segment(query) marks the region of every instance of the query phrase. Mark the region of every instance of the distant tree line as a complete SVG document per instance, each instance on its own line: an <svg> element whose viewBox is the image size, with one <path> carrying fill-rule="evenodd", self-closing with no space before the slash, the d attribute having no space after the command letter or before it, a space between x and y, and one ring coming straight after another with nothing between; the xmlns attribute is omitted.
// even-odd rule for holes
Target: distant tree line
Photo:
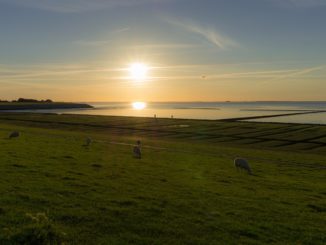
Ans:
<svg viewBox="0 0 326 245"><path fill-rule="evenodd" d="M1 100L0 98L0 103L16 102L17 102L21 103L19 102L27 103L25 102L32 103L52 103L53 101L49 99L43 100L30 99L22 98L17 99L19 100L14 100L10 101L6 100Z"/></svg>

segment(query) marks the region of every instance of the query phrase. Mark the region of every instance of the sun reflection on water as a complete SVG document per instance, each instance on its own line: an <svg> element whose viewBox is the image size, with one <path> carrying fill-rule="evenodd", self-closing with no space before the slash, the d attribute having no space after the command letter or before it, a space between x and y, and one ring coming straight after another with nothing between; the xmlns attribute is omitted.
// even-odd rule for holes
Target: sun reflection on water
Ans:
<svg viewBox="0 0 326 245"><path fill-rule="evenodd" d="M144 102L133 102L132 104L132 108L135 110L142 110L146 108L147 104Z"/></svg>

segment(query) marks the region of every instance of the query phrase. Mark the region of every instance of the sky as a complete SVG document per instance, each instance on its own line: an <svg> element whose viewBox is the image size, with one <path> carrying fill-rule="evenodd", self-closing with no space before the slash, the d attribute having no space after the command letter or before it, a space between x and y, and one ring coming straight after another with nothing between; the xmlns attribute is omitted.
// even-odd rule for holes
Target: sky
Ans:
<svg viewBox="0 0 326 245"><path fill-rule="evenodd" d="M0 0L0 99L12 100L20 97L64 101L80 101L84 102L109 101L269 101L326 100L326 0L148 0ZM146 64L148 70L146 77L137 80L131 76L129 67L136 63Z"/></svg>

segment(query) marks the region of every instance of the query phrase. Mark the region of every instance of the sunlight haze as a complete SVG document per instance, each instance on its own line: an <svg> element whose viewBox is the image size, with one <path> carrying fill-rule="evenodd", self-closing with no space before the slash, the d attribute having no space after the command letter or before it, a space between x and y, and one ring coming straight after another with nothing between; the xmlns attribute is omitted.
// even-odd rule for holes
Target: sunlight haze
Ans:
<svg viewBox="0 0 326 245"><path fill-rule="evenodd" d="M20 97L35 98L49 98L59 101L239 101L274 100L325 100L326 82L326 34L324 30L326 21L326 5L324 1L310 0L287 0L209 1L162 0L122 1L115 0L99 1L69 0L65 1L15 0L0 0L0 22L1 34L0 41L0 98L10 100Z"/></svg>

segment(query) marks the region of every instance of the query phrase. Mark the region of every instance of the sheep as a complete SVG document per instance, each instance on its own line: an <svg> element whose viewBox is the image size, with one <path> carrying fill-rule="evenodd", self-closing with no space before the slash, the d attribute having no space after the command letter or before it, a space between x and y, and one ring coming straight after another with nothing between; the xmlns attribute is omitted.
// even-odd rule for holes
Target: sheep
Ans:
<svg viewBox="0 0 326 245"><path fill-rule="evenodd" d="M21 134L17 131L14 131L9 134L9 139L19 137L20 135Z"/></svg>
<svg viewBox="0 0 326 245"><path fill-rule="evenodd" d="M235 158L234 160L234 164L237 169L242 169L247 171L249 175L250 174L251 176L252 172L252 171L248 162L246 162L248 161L242 158Z"/></svg>
<svg viewBox="0 0 326 245"><path fill-rule="evenodd" d="M139 139L137 142L137 146L136 144L133 148L133 154L135 158L141 159L141 143Z"/></svg>
<svg viewBox="0 0 326 245"><path fill-rule="evenodd" d="M92 143L92 139L90 137L86 137L85 141L85 145L83 146L88 146Z"/></svg>

